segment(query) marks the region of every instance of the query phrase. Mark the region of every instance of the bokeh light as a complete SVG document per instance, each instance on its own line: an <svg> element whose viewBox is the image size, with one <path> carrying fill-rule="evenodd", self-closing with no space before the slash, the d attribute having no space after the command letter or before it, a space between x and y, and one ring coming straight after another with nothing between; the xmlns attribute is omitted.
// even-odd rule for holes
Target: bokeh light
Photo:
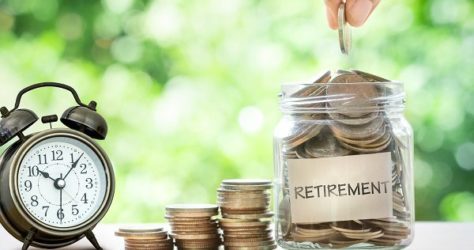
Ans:
<svg viewBox="0 0 474 250"><path fill-rule="evenodd" d="M0 2L0 105L11 107L18 90L34 82L47 81L65 82L76 88L86 102L94 99L99 103L98 110L109 120L110 135L102 144L114 162L117 180L117 196L105 222L162 222L165 204L179 202L215 202L217 185L224 178L254 177L273 178L272 134L280 115L277 97L281 83L305 80L326 69L355 68L404 82L407 95L406 115L415 132L416 216L418 220L474 220L474 132L474 20L474 2L466 0L383 1L364 26L353 30L353 53L348 57L340 55L336 32L327 28L323 1L303 0L299 1L215 0L190 1L142 0L67 1L61 0L27 1L4 0ZM22 104L41 115L59 114L74 104L67 93L44 89L28 95ZM37 123L31 131L43 130L45 126Z"/></svg>

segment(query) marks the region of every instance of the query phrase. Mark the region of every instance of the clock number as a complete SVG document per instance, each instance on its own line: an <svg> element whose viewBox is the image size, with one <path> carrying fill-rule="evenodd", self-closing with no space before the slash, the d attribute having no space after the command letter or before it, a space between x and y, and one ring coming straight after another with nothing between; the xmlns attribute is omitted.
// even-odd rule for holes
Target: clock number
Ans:
<svg viewBox="0 0 474 250"><path fill-rule="evenodd" d="M32 190L32 182L30 180L26 180L24 184L25 186L25 191L28 192Z"/></svg>
<svg viewBox="0 0 474 250"><path fill-rule="evenodd" d="M80 174L87 174L87 165L85 164L81 164L80 167L81 169Z"/></svg>
<svg viewBox="0 0 474 250"><path fill-rule="evenodd" d="M59 161L63 160L63 151L61 150L56 150L54 151L53 149L52 154L52 160L55 161Z"/></svg>
<svg viewBox="0 0 474 250"><path fill-rule="evenodd" d="M81 200L84 204L88 204L87 194L85 192L84 195L81 197L80 202Z"/></svg>
<svg viewBox="0 0 474 250"><path fill-rule="evenodd" d="M63 220L65 216L64 211L61 207L59 210L58 208L57 215L57 216L59 220Z"/></svg>
<svg viewBox="0 0 474 250"><path fill-rule="evenodd" d="M49 208L51 206L43 206L42 208L45 212L45 216L46 218L49 210Z"/></svg>
<svg viewBox="0 0 474 250"><path fill-rule="evenodd" d="M87 183L86 188L89 189L93 188L93 180L91 178L87 178L86 181Z"/></svg>
<svg viewBox="0 0 474 250"><path fill-rule="evenodd" d="M47 164L47 155L45 154L39 154L38 157L38 165L42 165Z"/></svg>
<svg viewBox="0 0 474 250"><path fill-rule="evenodd" d="M39 176L39 168L36 166L30 166L28 167L29 173L29 177L34 177Z"/></svg>
<svg viewBox="0 0 474 250"><path fill-rule="evenodd" d="M35 207L39 205L38 201L38 197L35 195L34 194L31 198L31 204L34 208Z"/></svg>
<svg viewBox="0 0 474 250"><path fill-rule="evenodd" d="M75 162L74 158L74 154L72 153L70 154L71 158L71 164L73 164Z"/></svg>
<svg viewBox="0 0 474 250"><path fill-rule="evenodd" d="M79 210L78 207L77 209L78 205L72 205L72 215L75 216L79 214Z"/></svg>

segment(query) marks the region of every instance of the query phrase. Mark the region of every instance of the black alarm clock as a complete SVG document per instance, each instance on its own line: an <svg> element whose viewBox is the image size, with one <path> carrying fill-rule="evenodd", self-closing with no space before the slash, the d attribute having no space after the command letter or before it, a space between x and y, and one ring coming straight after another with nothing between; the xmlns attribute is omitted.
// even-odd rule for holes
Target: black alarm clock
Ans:
<svg viewBox="0 0 474 250"><path fill-rule="evenodd" d="M112 165L106 153L95 141L105 139L108 131L105 119L96 112L97 103L93 101L88 105L82 103L76 91L70 86L52 82L45 82L32 85L20 91L13 109L1 108L0 133L0 147L15 139L0 157L0 222L10 234L23 243L23 250L31 246L46 248L57 248L72 244L86 236L96 249L102 249L92 231L109 209L113 199L115 183ZM43 87L55 87L70 91L78 105L67 109L62 115L60 121L67 127L63 128L52 128L52 123L58 121L58 115L50 115L42 117L42 122L50 125L46 130L25 136L24 132L39 119L33 111L19 108L22 96L29 91Z"/></svg>

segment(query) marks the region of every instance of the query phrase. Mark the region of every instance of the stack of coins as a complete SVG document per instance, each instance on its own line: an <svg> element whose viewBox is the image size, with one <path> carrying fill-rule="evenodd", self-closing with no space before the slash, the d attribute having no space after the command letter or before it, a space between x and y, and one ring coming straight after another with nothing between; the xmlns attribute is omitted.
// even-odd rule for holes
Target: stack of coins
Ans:
<svg viewBox="0 0 474 250"><path fill-rule="evenodd" d="M216 218L218 214L218 208L216 205L206 204L179 204L177 205L171 205L166 207L166 218L169 222L171 229L171 235L175 241L175 245L180 249L218 249L222 243L222 240L218 230L219 228L218 222Z"/></svg>
<svg viewBox="0 0 474 250"><path fill-rule="evenodd" d="M269 191L272 187L271 181L265 180L224 180L218 190L218 203L220 207L222 218L220 224L223 231L224 243L225 248L230 250L237 249L275 249L276 245L272 233L271 226L271 219L273 215L269 208L271 197Z"/></svg>
<svg viewBox="0 0 474 250"><path fill-rule="evenodd" d="M138 228L130 227L128 228L120 228L115 234L116 236L123 237L125 241L125 249L128 250L173 250L173 240L168 237L168 233L162 228Z"/></svg>
<svg viewBox="0 0 474 250"><path fill-rule="evenodd" d="M385 104L377 101L383 94L377 84L365 84L369 82L389 82L389 80L364 72L356 70L351 71L339 70L334 73L328 71L321 75L315 82L289 94L289 99L295 97L295 102L288 104L302 110L306 108L310 111L319 108L323 112L301 112L301 116L308 117L293 127L291 133L283 137L282 143L283 169L282 198L278 207L279 229L284 239L288 241L316 243L309 247L344 247L351 246L361 243L368 243L379 246L394 246L399 244L410 236L409 222L411 217L406 190L405 178L407 174L405 170L406 163L401 151L408 146L403 143L403 139L397 138L385 113L380 111ZM344 156L349 155L378 153L391 151L393 164L392 171L393 217L368 220L338 221L310 224L297 224L291 222L290 209L288 170L287 159L303 159ZM383 91L390 91L388 87Z"/></svg>

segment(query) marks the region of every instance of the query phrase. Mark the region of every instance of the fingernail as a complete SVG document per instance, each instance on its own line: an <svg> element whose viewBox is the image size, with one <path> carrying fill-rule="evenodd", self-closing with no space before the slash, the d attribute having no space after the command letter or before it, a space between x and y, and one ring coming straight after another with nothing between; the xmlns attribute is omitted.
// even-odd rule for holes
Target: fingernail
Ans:
<svg viewBox="0 0 474 250"><path fill-rule="evenodd" d="M355 0L351 5L347 6L348 8L346 14L349 23L353 26L361 26L367 19L373 7L373 3L369 0Z"/></svg>

